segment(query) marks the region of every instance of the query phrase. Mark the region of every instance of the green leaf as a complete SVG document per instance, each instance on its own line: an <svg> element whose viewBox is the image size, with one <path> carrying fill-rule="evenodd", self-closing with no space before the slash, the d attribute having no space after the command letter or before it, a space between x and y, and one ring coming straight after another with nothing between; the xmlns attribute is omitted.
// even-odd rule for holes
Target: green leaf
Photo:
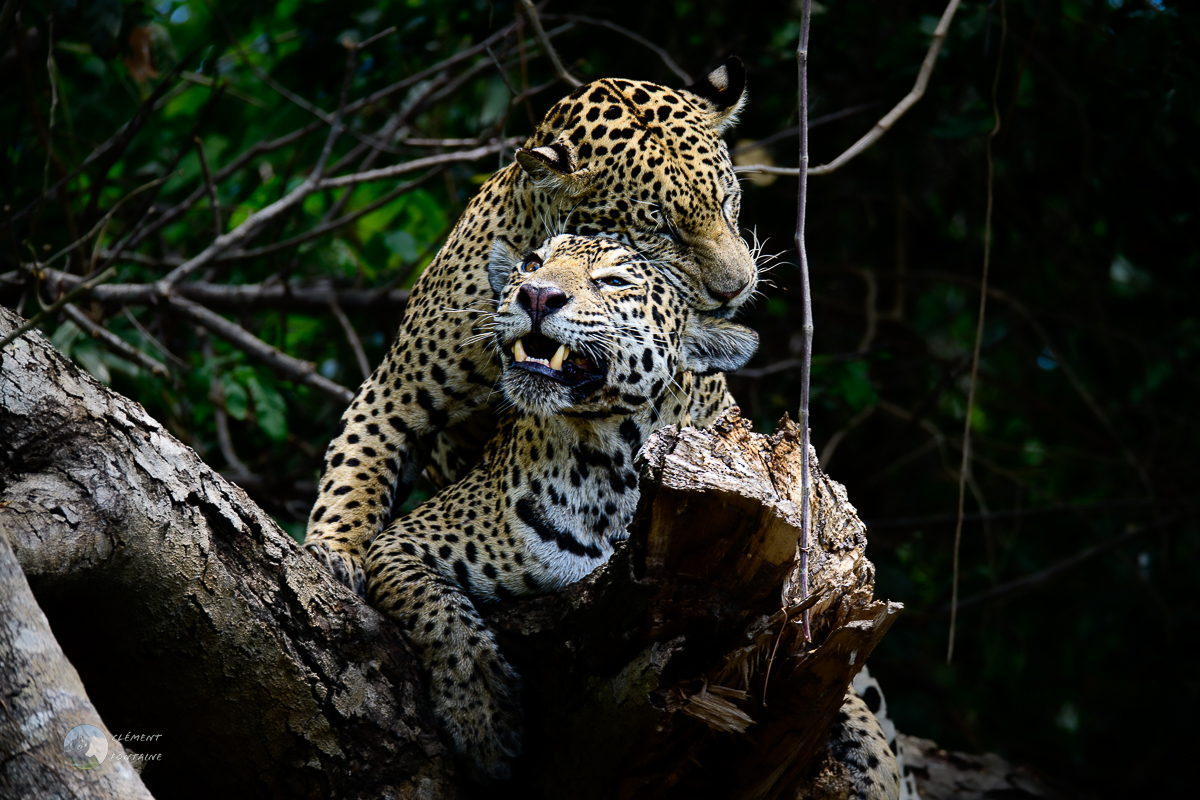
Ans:
<svg viewBox="0 0 1200 800"><path fill-rule="evenodd" d="M388 249L405 263L410 263L416 260L419 255L415 239L412 234L404 230L396 230L384 237L384 242Z"/></svg>
<svg viewBox="0 0 1200 800"><path fill-rule="evenodd" d="M286 414L287 410L285 401L279 393L272 388L263 385L257 378L252 376L247 381L247 386L254 403L255 418L259 426L268 437L275 441L286 439L288 430Z"/></svg>
<svg viewBox="0 0 1200 800"><path fill-rule="evenodd" d="M248 413L248 396L245 388L237 382L232 374L226 373L221 376L221 383L225 398L225 405L227 413L232 417L238 420L245 420Z"/></svg>

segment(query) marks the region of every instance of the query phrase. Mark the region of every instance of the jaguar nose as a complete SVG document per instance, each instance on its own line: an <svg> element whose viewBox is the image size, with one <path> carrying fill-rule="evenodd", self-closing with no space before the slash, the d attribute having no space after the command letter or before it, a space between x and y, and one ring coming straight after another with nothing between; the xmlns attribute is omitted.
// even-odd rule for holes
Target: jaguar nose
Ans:
<svg viewBox="0 0 1200 800"><path fill-rule="evenodd" d="M570 297L558 287L550 286L539 286L526 284L521 287L518 293L518 303L530 317L533 330L537 331L545 318L562 308L570 301Z"/></svg>

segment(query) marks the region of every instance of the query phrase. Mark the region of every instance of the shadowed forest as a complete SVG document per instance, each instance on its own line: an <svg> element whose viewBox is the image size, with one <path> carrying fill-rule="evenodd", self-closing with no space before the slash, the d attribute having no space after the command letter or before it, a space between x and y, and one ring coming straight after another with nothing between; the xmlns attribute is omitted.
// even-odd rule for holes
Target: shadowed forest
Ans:
<svg viewBox="0 0 1200 800"><path fill-rule="evenodd" d="M1200 17L1172 0L1000 0L960 3L922 98L871 147L841 168L808 179L807 243L815 316L811 430L822 468L844 485L868 528L878 596L907 606L870 661L900 729L954 750L995 751L1091 797L1180 796L1189 787L1200 683L1187 643L1200 634L1197 425L1200 263ZM301 2L5 0L0 6L0 303L30 318L66 297L38 322L53 344L103 382L136 401L302 540L325 448L353 391L389 347L411 288L480 184L505 163L549 107L570 91L517 3L433 0ZM683 87L735 54L745 62L750 100L728 142L736 164L796 167L798 3L647 2L543 2L539 17L567 73L582 81L621 76ZM814 2L809 61L810 165L827 164L856 142L911 90L945 5L937 1ZM795 177L746 169L740 220L746 240L763 243L761 295L738 317L762 336L757 357L729 381L744 415L765 433L799 406L801 339ZM989 190L993 204L986 311L972 411L953 660L947 664L959 473L983 270Z"/></svg>

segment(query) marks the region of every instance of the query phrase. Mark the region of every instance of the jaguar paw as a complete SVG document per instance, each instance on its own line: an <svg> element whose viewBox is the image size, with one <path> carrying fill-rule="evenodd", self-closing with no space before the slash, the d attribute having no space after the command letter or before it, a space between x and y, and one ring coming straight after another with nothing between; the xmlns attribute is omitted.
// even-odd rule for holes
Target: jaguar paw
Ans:
<svg viewBox="0 0 1200 800"><path fill-rule="evenodd" d="M435 712L472 778L481 782L511 778L513 764L522 750L523 715L520 703L520 677L497 652L496 657L476 662L467 680L435 681Z"/></svg>
<svg viewBox="0 0 1200 800"><path fill-rule="evenodd" d="M307 551L332 574L337 581L353 591L361 597L366 598L366 575L361 562L353 558L349 553L332 549L328 542L320 540L307 541L304 546Z"/></svg>

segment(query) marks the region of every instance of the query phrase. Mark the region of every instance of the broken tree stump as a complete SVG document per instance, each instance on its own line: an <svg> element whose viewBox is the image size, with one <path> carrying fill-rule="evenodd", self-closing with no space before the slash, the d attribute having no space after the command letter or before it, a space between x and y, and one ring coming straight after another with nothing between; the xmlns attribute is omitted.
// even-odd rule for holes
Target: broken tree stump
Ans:
<svg viewBox="0 0 1200 800"><path fill-rule="evenodd" d="M822 473L812 457L813 533L810 549L811 597L801 603L797 583L801 462L799 428L785 417L775 435L756 434L735 408L708 430L670 427L658 431L643 450L642 497L629 542L605 567L559 595L492 607L487 613L525 679L527 752L514 783L525 796L597 798L794 798L820 751L851 680L896 617L902 606L873 599L874 567L865 555L865 529L842 487ZM804 607L811 608L813 642L803 643L797 622Z"/></svg>

